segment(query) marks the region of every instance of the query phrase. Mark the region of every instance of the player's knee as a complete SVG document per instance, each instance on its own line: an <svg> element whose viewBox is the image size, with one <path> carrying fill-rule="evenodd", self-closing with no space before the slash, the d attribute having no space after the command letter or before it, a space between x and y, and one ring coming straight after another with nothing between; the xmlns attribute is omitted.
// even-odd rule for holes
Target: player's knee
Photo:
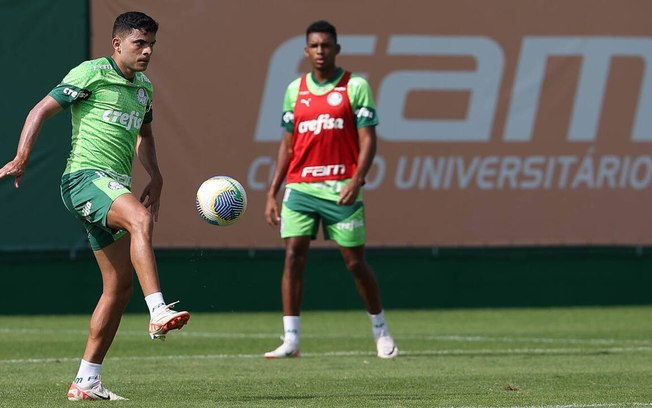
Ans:
<svg viewBox="0 0 652 408"><path fill-rule="evenodd" d="M346 267L350 272L354 273L358 273L363 270L363 263L358 259L346 259L345 262Z"/></svg>
<svg viewBox="0 0 652 408"><path fill-rule="evenodd" d="M286 255L285 257L286 263L292 265L301 264L305 263L308 254L304 251L299 251L289 246L286 251Z"/></svg>
<svg viewBox="0 0 652 408"><path fill-rule="evenodd" d="M352 273L356 275L366 275L373 274L373 272L369 266L364 259L358 258L350 258L345 261L346 266L348 270Z"/></svg>
<svg viewBox="0 0 652 408"><path fill-rule="evenodd" d="M121 280L113 281L109 283L105 283L103 290L103 296L110 300L113 307L124 308L130 301L133 295L134 290L133 285L133 279L123 279Z"/></svg>
<svg viewBox="0 0 652 408"><path fill-rule="evenodd" d="M131 228L129 232L133 235L151 235L153 228L153 217L151 213L144 208L140 210L133 213L130 220Z"/></svg>
<svg viewBox="0 0 652 408"><path fill-rule="evenodd" d="M133 288L133 283L131 284L125 285L122 289L117 292L117 296L120 304L126 306L129 302L132 297L134 289Z"/></svg>

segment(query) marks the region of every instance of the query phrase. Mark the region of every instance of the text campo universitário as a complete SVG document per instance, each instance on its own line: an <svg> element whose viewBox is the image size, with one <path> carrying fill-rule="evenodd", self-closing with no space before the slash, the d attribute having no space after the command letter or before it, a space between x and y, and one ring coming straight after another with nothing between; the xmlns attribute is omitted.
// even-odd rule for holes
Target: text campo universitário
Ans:
<svg viewBox="0 0 652 408"><path fill-rule="evenodd" d="M485 190L542 190L593 189L621 189L642 190L648 188L652 180L652 155L596 155L590 154L581 156L575 155L533 155L529 156L499 155L475 156L471 157L451 156L400 156L395 164L393 183L397 189L406 190L416 189L423 190L464 190L474 188ZM387 171L390 166L383 157L378 156L375 162L376 171L368 181L368 188L377 188L389 181Z"/></svg>
<svg viewBox="0 0 652 408"><path fill-rule="evenodd" d="M652 155L637 155L596 154L574 155L570 154L548 155L535 154L522 156L514 155L478 155L467 157L459 156L409 155L387 158L381 155L376 156L365 186L366 190L393 188L400 190L462 190L473 189L503 191L530 190L629 190L638 191L646 189L652 184ZM275 162L271 156L258 156L249 165L247 181L248 187L255 191L265 191L274 172ZM323 167L338 168L337 164Z"/></svg>

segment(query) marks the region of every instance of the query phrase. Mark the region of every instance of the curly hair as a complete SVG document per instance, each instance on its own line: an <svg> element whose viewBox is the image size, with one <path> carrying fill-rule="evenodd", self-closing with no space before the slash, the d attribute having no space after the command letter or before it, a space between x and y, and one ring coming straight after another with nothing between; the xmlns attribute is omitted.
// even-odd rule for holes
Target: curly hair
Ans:
<svg viewBox="0 0 652 408"><path fill-rule="evenodd" d="M311 33L325 33L331 35L335 43L337 43L337 35L336 28L332 24L325 20L319 20L314 22L309 25L306 31L306 40Z"/></svg>

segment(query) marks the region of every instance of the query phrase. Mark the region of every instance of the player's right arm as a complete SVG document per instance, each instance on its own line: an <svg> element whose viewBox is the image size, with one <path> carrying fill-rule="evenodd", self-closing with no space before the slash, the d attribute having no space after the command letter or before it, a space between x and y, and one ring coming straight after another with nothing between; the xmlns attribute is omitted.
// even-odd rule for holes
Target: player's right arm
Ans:
<svg viewBox="0 0 652 408"><path fill-rule="evenodd" d="M18 188L26 170L31 153L39 133L44 123L50 118L62 110L62 107L55 99L48 95L35 105L29 113L24 124L20 137L15 158L0 169L0 179L10 175L15 177L14 186Z"/></svg>
<svg viewBox="0 0 652 408"><path fill-rule="evenodd" d="M275 170L269 187L267 193L265 211L265 216L267 223L271 226L277 226L280 222L280 212L278 203L276 197L285 179L292 155L294 123L294 108L298 95L301 78L298 78L289 84L284 97L283 106L283 113L281 121L281 126L284 130L283 136L278 151Z"/></svg>
<svg viewBox="0 0 652 408"><path fill-rule="evenodd" d="M292 156L292 145L293 133L285 131L278 150L276 165L272 179L267 194L265 213L267 223L271 226L277 226L280 221L280 213L278 204L276 197L281 187L286 175Z"/></svg>

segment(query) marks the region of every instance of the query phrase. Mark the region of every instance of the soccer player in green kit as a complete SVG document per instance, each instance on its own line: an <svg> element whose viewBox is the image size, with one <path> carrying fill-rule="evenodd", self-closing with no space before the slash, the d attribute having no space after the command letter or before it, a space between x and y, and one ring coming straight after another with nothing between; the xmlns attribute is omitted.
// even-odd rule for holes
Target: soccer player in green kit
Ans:
<svg viewBox="0 0 652 408"><path fill-rule="evenodd" d="M165 303L162 293L152 243L153 223L157 221L163 180L158 166L152 127L152 106L153 86L143 72L147 69L155 45L158 23L144 13L127 11L116 18L112 34L112 56L84 62L71 70L61 83L36 105L28 115L21 133L15 158L0 169L0 178L14 176L17 189L25 173L32 148L44 122L64 109L71 107L73 133L71 150L61 182L61 193L65 206L85 227L102 276L103 291L90 320L89 334L78 372L67 394L69 400L120 400L124 398L106 389L101 382L102 364L117 331L123 313L133 293L133 274L135 270L150 313L149 334L152 339L164 339L169 330L180 329L189 321L190 313L174 311ZM133 156L137 156L151 178L139 199L130 191Z"/></svg>
<svg viewBox="0 0 652 408"><path fill-rule="evenodd" d="M366 231L361 190L375 154L376 146L375 127L378 123L371 90L366 80L337 66L336 58L340 50L335 27L326 21L315 21L307 28L305 54L312 66L311 72L290 83L285 94L282 122L285 132L279 147L276 167L267 194L265 213L267 224L280 227L281 237L285 240L286 252L281 286L283 306L284 343L263 355L267 358L299 357L300 312L303 295L303 273L311 240L315 238L321 223L326 238L336 241L347 268L352 274L371 321L378 358L395 358L399 353L386 323L378 283L374 272L366 261L365 251ZM286 185L281 211L276 198L284 180Z"/></svg>

